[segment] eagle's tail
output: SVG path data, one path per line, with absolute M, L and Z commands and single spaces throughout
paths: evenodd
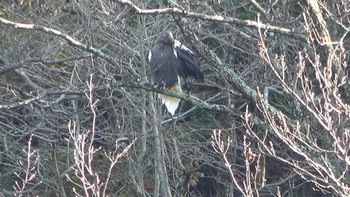
M 181 100 L 181 99 L 165 95 L 161 94 L 158 94 L 158 97 L 162 99 L 162 104 L 166 104 L 165 105 L 169 113 L 172 113 L 170 114 L 174 115 L 176 110 L 177 109 L 179 104 Z M 181 86 L 178 84 L 176 84 L 173 89 L 177 90 L 178 91 L 182 92 Z

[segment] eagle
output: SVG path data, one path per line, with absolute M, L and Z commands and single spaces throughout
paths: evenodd
M 176 90 L 182 92 L 180 80 L 180 76 L 181 77 L 186 80 L 191 77 L 195 79 L 200 82 L 204 82 L 204 77 L 202 73 L 199 68 L 200 64 L 198 60 L 192 51 L 188 48 L 175 39 L 173 35 L 170 31 L 166 31 L 161 33 L 154 45 L 150 51 L 148 57 L 149 62 L 151 71 L 151 75 L 155 84 L 158 88 Z M 158 96 L 162 101 L 162 105 L 164 103 L 169 113 L 174 114 L 179 105 L 180 99 L 165 95 L 159 93 Z

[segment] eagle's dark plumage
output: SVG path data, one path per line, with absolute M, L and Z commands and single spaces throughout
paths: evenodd
M 148 57 L 151 69 L 152 77 L 156 85 L 160 88 L 177 89 L 175 90 L 181 91 L 180 76 L 186 80 L 187 78 L 192 77 L 201 82 L 205 81 L 202 73 L 199 68 L 200 64 L 198 60 L 195 56 L 192 51 L 180 43 L 179 41 L 175 40 L 171 32 L 167 31 L 160 35 L 150 52 Z M 159 93 L 159 97 L 160 97 L 170 113 L 174 115 L 180 101 L 180 99 L 160 94 Z

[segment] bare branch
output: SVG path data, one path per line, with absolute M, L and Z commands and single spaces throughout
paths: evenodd
M 209 15 L 200 13 L 190 12 L 182 9 L 176 8 L 149 9 L 143 9 L 128 0 L 111 0 L 120 3 L 129 7 L 138 14 L 144 15 L 148 15 L 169 14 L 176 15 L 188 18 L 192 18 L 201 20 L 214 21 L 212 22 L 227 23 L 242 26 L 257 28 L 264 29 L 274 32 L 293 37 L 301 40 L 305 40 L 306 38 L 305 36 L 299 33 L 295 32 L 291 29 L 256 22 L 257 21 L 245 20 L 241 20 L 236 18 L 230 17 L 225 17 L 218 15 Z
M 84 51 L 87 51 L 92 53 L 95 55 L 104 59 L 113 65 L 116 66 L 118 65 L 117 61 L 111 56 L 110 55 L 105 53 L 100 50 L 82 43 L 80 41 L 76 40 L 67 34 L 64 33 L 58 30 L 42 26 L 41 25 L 31 24 L 18 23 L 10 21 L 0 17 L 0 23 L 16 28 L 23 29 L 32 30 L 36 30 L 56 36 L 61 38 L 67 41 L 69 45 L 76 47 Z

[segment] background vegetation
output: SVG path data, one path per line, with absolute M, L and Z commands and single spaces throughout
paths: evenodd
M 185 1 L 117 0 L 18 0 L 0 2 L 0 190 L 1 196 L 232 196 L 350 196 L 350 184 L 349 71 L 347 65 L 349 53 L 350 2 L 346 0 L 308 0 L 304 1 L 284 0 L 225 0 Z M 148 52 L 159 33 L 169 29 L 198 56 L 206 79 L 203 84 L 193 83 L 189 94 L 154 89 L 151 82 L 147 60 Z M 176 115 L 172 118 L 157 99 L 156 92 L 177 96 L 183 100 Z

